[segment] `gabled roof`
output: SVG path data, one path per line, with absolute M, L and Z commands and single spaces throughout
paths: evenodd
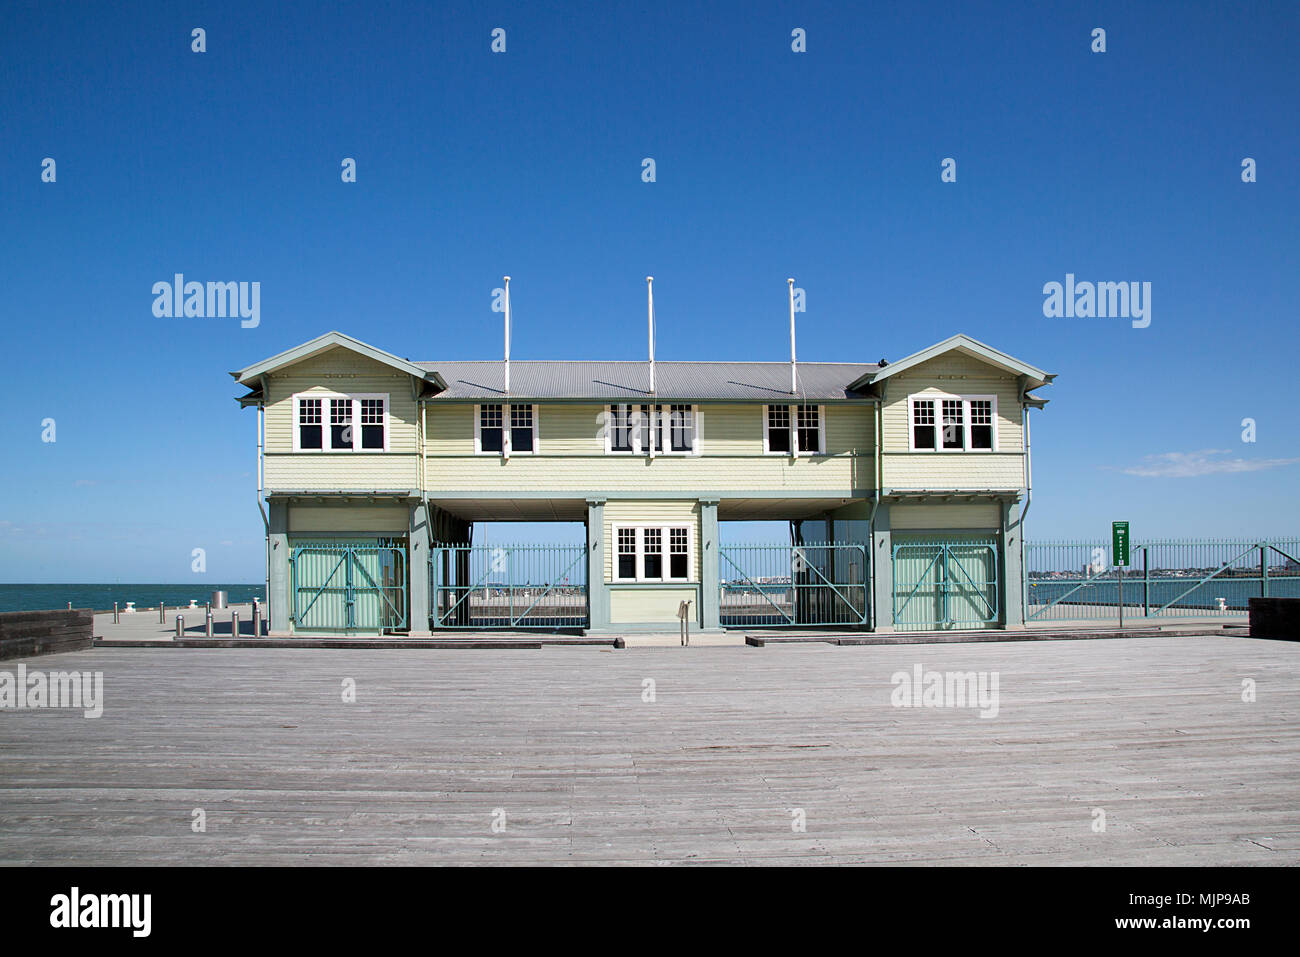
M 259 388 L 259 377 L 319 354 L 331 348 L 342 347 L 422 380 L 431 380 L 441 389 L 447 385 L 437 372 L 403 359 L 336 331 L 332 331 L 307 342 L 236 372 L 230 373 L 238 382 L 251 388 Z
M 850 389 L 862 389 L 880 382 L 889 377 L 952 351 L 957 351 L 977 358 L 1010 374 L 1023 377 L 1025 391 L 1048 384 L 1056 377 L 963 334 L 958 334 L 896 362 L 890 363 L 850 383 Z
M 873 364 L 855 363 L 800 362 L 797 366 L 797 392 L 792 394 L 789 362 L 659 361 L 655 363 L 655 398 L 659 400 L 729 400 L 788 401 L 793 397 L 815 400 L 838 400 L 870 398 L 848 389 L 849 383 L 879 368 Z M 644 361 L 511 360 L 510 399 L 555 399 L 637 401 L 650 399 L 649 364 Z M 419 362 L 420 366 L 440 372 L 448 388 L 434 397 L 433 401 L 505 399 L 503 361 L 469 361 Z

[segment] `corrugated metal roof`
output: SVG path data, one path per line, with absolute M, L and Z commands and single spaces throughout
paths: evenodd
M 649 369 L 646 361 L 511 360 L 511 397 L 521 399 L 562 399 L 635 400 L 649 396 Z M 661 399 L 773 401 L 790 398 L 790 365 L 785 362 L 725 362 L 655 361 L 656 396 Z M 477 361 L 416 362 L 421 367 L 437 371 L 449 386 L 435 397 L 435 401 L 475 400 L 505 397 L 503 361 Z M 848 389 L 849 384 L 879 368 L 876 364 L 815 362 L 798 363 L 799 396 L 809 399 L 848 399 L 865 397 Z

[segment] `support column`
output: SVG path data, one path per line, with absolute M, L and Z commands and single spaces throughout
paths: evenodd
M 289 616 L 291 608 L 291 580 L 289 564 L 288 523 L 288 504 L 283 500 L 273 500 L 268 503 L 268 534 L 269 542 L 268 567 L 270 616 L 269 633 L 270 637 L 284 637 L 290 634 Z
M 589 499 L 586 524 L 588 561 L 587 570 L 587 582 L 589 617 L 589 631 L 608 630 L 611 624 L 609 593 L 605 579 L 605 551 L 608 545 L 605 541 L 604 508 L 605 499 Z
M 411 503 L 409 509 L 408 552 L 408 624 L 410 637 L 430 637 L 429 548 L 429 518 L 426 505 L 421 499 Z
M 700 594 L 699 621 L 701 629 L 707 631 L 720 629 L 720 585 L 719 580 L 720 568 L 719 537 L 717 511 L 719 501 L 700 499 L 700 539 L 699 556 L 701 589 Z
M 1025 621 L 1021 551 L 1021 540 L 1023 529 L 1015 512 L 1015 503 L 1004 503 L 1002 526 L 1002 583 L 1003 604 L 1002 627 L 1012 629 L 1021 629 L 1025 627 Z
M 882 502 L 877 508 L 872 532 L 871 557 L 873 584 L 873 609 L 874 631 L 878 633 L 894 633 L 893 611 L 894 607 L 893 595 L 892 536 L 890 505 Z

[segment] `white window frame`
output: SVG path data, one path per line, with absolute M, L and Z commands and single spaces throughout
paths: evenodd
M 824 404 L 804 402 L 763 404 L 762 411 L 763 454 L 790 457 L 811 457 L 827 455 L 826 432 L 826 408 Z M 800 451 L 798 439 L 798 410 L 800 406 L 816 407 L 818 419 L 818 449 L 814 451 Z M 770 410 L 774 407 L 786 407 L 789 415 L 790 451 L 772 450 L 770 446 L 769 429 Z
M 612 582 L 619 583 L 679 584 L 696 582 L 693 574 L 695 567 L 695 529 L 691 522 L 674 522 L 676 523 L 614 524 L 611 528 L 611 540 L 613 548 Z M 663 576 L 654 578 L 646 577 L 644 571 L 645 547 L 645 530 L 659 531 L 661 538 L 661 549 Z M 671 530 L 685 528 L 687 535 L 687 569 L 686 578 L 671 577 Z M 635 577 L 629 578 L 619 576 L 619 531 L 628 529 L 635 530 Z
M 660 436 L 660 441 L 663 447 L 654 451 L 654 456 L 697 456 L 701 454 L 701 418 L 700 407 L 694 404 L 666 402 L 606 402 L 602 408 L 605 454 L 620 456 L 649 456 L 649 449 L 643 447 L 642 438 L 643 427 L 648 433 L 648 424 L 642 421 L 641 405 L 665 407 L 655 414 L 655 426 Z M 690 409 L 692 424 L 690 450 L 672 450 L 671 411 L 673 405 L 685 406 Z M 612 440 L 615 429 L 611 406 L 631 406 L 629 426 L 632 442 L 631 450 L 614 450 Z
M 540 430 L 539 405 L 530 403 L 514 402 L 503 400 L 499 402 L 490 402 L 478 403 L 473 406 L 474 428 L 474 454 L 501 457 L 537 455 L 540 451 Z M 512 448 L 511 435 L 511 406 L 527 406 L 531 408 L 533 440 L 533 449 L 529 451 L 517 451 Z M 498 451 L 485 451 L 482 447 L 482 408 L 486 405 L 500 405 L 502 409 L 502 449 Z
M 342 454 L 382 454 L 390 451 L 391 431 L 390 393 L 346 393 L 313 391 L 293 394 L 291 398 L 293 422 L 293 449 L 294 453 L 313 454 L 329 453 Z M 322 400 L 322 449 L 306 449 L 301 447 L 300 418 L 300 400 L 317 399 Z M 361 444 L 362 438 L 361 419 L 362 399 L 383 400 L 383 448 L 363 448 Z M 351 400 L 352 448 L 332 448 L 330 444 L 331 434 L 331 400 Z
M 912 394 L 907 397 L 907 426 L 909 451 L 924 454 L 987 454 L 999 451 L 999 436 L 998 400 L 996 395 L 980 394 L 955 394 L 929 392 Z M 971 415 L 971 401 L 987 401 L 991 403 L 991 433 L 992 447 L 987 449 L 972 448 L 971 439 L 972 420 Z M 962 402 L 962 436 L 963 446 L 959 448 L 943 448 L 943 423 L 942 404 L 944 400 Z M 915 404 L 917 400 L 934 402 L 934 412 L 935 448 L 918 448 L 915 443 Z

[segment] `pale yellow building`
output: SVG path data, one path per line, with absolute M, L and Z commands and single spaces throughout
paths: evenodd
M 960 334 L 895 363 L 656 362 L 652 382 L 648 362 L 511 361 L 485 361 L 408 361 L 334 331 L 232 374 L 249 391 L 239 402 L 258 408 L 259 500 L 267 524 L 269 618 L 273 634 L 420 634 L 501 628 L 618 632 L 675 628 L 685 601 L 696 627 L 820 626 L 874 630 L 1021 626 L 1021 527 L 1029 489 L 1028 411 L 1045 403 L 1031 393 L 1054 377 Z M 582 544 L 490 546 L 471 541 L 474 523 L 506 521 L 574 522 L 586 527 Z M 790 538 L 739 544 L 725 534 L 728 521 L 789 521 Z

